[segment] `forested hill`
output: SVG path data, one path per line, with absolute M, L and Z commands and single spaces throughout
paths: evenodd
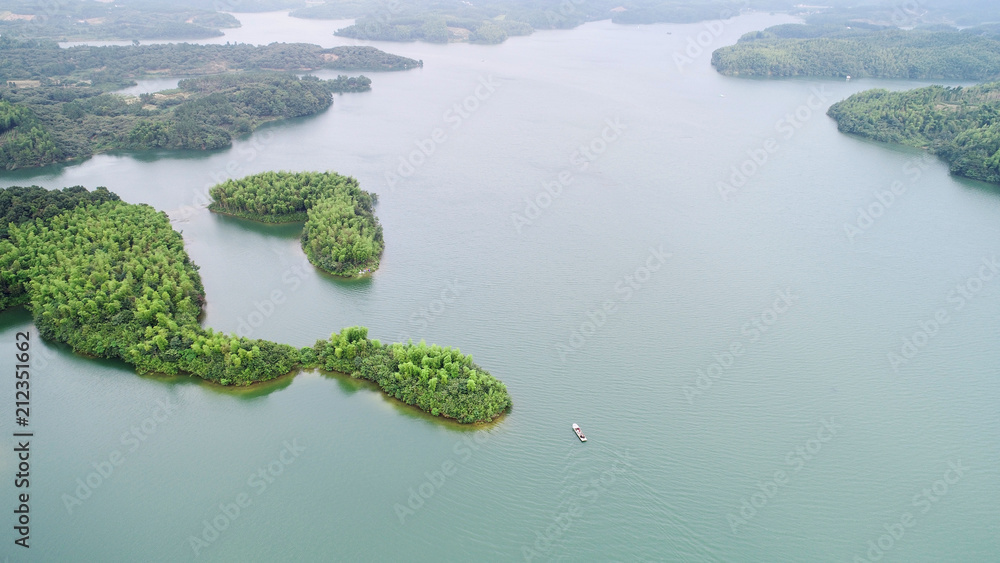
M 987 80 L 1000 78 L 1000 41 L 978 34 L 955 31 L 937 31 L 886 29 L 859 29 L 855 27 L 824 27 L 795 24 L 787 24 L 744 35 L 735 45 L 720 48 L 713 53 L 712 63 L 721 74 L 748 77 L 786 77 L 795 76 L 915 79 L 968 80 Z
M 421 61 L 389 54 L 373 47 L 357 46 L 344 46 L 325 49 L 317 45 L 301 43 L 277 43 L 261 46 L 243 44 L 201 45 L 184 43 L 129 46 L 80 46 L 63 49 L 53 42 L 23 41 L 0 37 L 0 82 L 48 79 L 99 84 L 129 84 L 132 79 L 148 76 L 174 76 L 212 74 L 243 70 L 271 70 L 304 71 L 324 69 L 384 71 L 412 69 L 423 65 Z
M 828 114 L 837 121 L 839 131 L 858 135 L 879 141 L 902 144 L 929 149 L 949 161 L 953 174 L 1000 184 L 1000 81 L 968 88 L 934 86 L 901 92 L 891 92 L 879 89 L 860 92 L 830 107 Z

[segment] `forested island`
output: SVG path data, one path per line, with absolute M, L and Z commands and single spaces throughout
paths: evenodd
M 586 22 L 607 19 L 624 24 L 671 22 L 680 23 L 727 18 L 743 9 L 792 10 L 792 2 L 780 0 L 575 0 L 547 5 L 519 0 L 495 0 L 485 4 L 456 0 L 435 1 L 415 0 L 388 3 L 381 0 L 364 0 L 320 2 L 300 0 L 242 0 L 213 5 L 195 0 L 180 0 L 169 3 L 150 0 L 121 0 L 117 2 L 62 2 L 57 9 L 28 0 L 14 0 L 0 12 L 0 32 L 3 36 L 42 38 L 64 41 L 112 39 L 125 40 L 199 39 L 224 35 L 222 29 L 237 27 L 241 24 L 230 12 L 255 12 L 290 9 L 293 17 L 319 19 L 357 19 L 356 24 L 338 31 L 339 35 L 371 40 L 499 43 L 511 36 L 530 34 L 534 29 L 568 29 Z
M 328 68 L 386 70 L 403 70 L 420 66 L 421 62 L 389 54 L 371 47 L 338 47 L 327 49 L 307 44 L 271 44 L 266 46 L 169 44 L 165 45 L 59 48 L 55 43 L 0 39 L 0 147 L 0 167 L 7 169 L 38 166 L 86 157 L 110 150 L 169 149 L 209 150 L 230 147 L 234 136 L 246 135 L 264 122 L 316 114 L 332 105 L 332 92 L 362 92 L 371 89 L 370 78 L 341 76 L 328 80 L 279 72 Z M 138 96 L 121 96 L 111 91 L 135 84 L 134 79 L 150 76 L 207 75 L 180 81 L 177 89 Z
M 130 46 L 79 46 L 61 49 L 55 42 L 12 39 L 0 36 L 0 83 L 49 80 L 67 86 L 82 82 L 94 87 L 119 88 L 133 85 L 136 78 L 203 75 L 239 71 L 292 71 L 301 72 L 325 69 L 349 71 L 385 71 L 406 70 L 422 66 L 421 61 L 386 53 L 373 47 L 357 46 L 342 46 L 325 49 L 317 45 L 301 43 L 276 43 L 260 46 L 243 44 L 205 45 L 182 43 Z
M 74 187 L 66 192 L 17 187 L 0 190 L 0 213 L 8 230 L 0 242 L 0 310 L 20 305 L 27 306 L 42 337 L 70 345 L 75 352 L 124 361 L 143 373 L 191 374 L 221 385 L 245 385 L 265 381 L 300 369 L 319 368 L 338 371 L 375 382 L 390 396 L 434 414 L 466 423 L 492 420 L 510 408 L 511 400 L 504 385 L 456 349 L 412 343 L 387 345 L 367 338 L 367 329 L 353 326 L 305 348 L 229 335 L 202 328 L 198 320 L 206 297 L 197 268 L 186 254 L 181 236 L 171 228 L 167 216 L 146 205 L 127 204 L 103 189 L 88 193 Z
M 986 33 L 961 32 L 957 30 L 907 30 L 869 26 L 823 26 L 796 24 L 785 24 L 746 34 L 734 45 L 723 47 L 713 52 L 712 63 L 721 74 L 745 77 L 789 77 L 794 76 L 914 79 L 968 80 L 988 80 L 1000 77 L 1000 42 Z
M 569 0 L 547 4 L 520 0 L 495 0 L 485 3 L 456 0 L 361 0 L 320 2 L 315 0 L 234 0 L 213 4 L 198 0 L 175 0 L 167 4 L 159 0 L 84 1 L 49 3 L 26 0 L 12 0 L 0 12 L 0 36 L 61 40 L 176 40 L 209 38 L 223 35 L 223 30 L 241 25 L 232 13 L 289 10 L 292 17 L 316 19 L 356 19 L 356 23 L 340 30 L 339 35 L 368 40 L 499 43 L 512 36 L 529 34 L 536 29 L 569 29 L 587 22 L 609 19 L 618 24 L 682 23 L 726 19 L 745 11 L 781 11 L 804 18 L 807 23 L 825 25 L 879 25 L 899 27 L 946 24 L 969 26 L 1000 19 L 1000 9 L 990 0 L 972 0 L 926 5 L 916 2 L 896 3 L 832 0 L 816 6 L 785 0 Z
M 378 0 L 360 0 L 356 2 L 328 2 L 295 10 L 290 14 L 295 17 L 337 19 L 356 18 L 355 24 L 336 31 L 335 35 L 368 40 L 401 41 L 422 41 L 440 43 L 464 41 L 488 44 L 500 43 L 513 36 L 527 35 L 538 29 L 569 29 L 591 21 L 608 20 L 621 24 L 688 23 L 706 20 L 725 19 L 739 14 L 741 10 L 756 7 L 763 9 L 791 8 L 791 2 L 757 0 L 752 2 L 732 0 L 573 0 L 547 5 L 516 0 L 502 0 L 486 3 L 471 3 L 460 0 L 400 2 L 389 6 Z
M 883 142 L 894 143 L 928 149 L 948 161 L 952 174 L 1000 184 L 1000 81 L 968 88 L 935 86 L 899 92 L 876 89 L 857 93 L 829 108 L 828 114 L 838 122 L 838 130 Z
M 86 1 L 39 2 L 35 0 L 11 0 L 5 2 L 0 14 L 0 35 L 52 39 L 61 41 L 118 39 L 131 40 L 166 39 L 199 39 L 224 35 L 221 29 L 239 27 L 239 22 L 233 15 L 213 10 L 210 3 L 190 3 L 186 7 L 177 3 L 96 2 Z
M 374 213 L 377 196 L 360 189 L 358 180 L 331 172 L 267 172 L 235 180 L 231 179 L 210 188 L 211 203 L 210 210 L 256 221 L 271 223 L 305 222 L 301 242 L 303 250 L 313 265 L 332 274 L 350 277 L 368 273 L 377 269 L 384 246 L 383 231 Z
M 346 77 L 326 81 L 310 76 L 302 78 L 284 73 L 239 73 L 181 80 L 176 90 L 132 96 L 103 93 L 91 87 L 64 88 L 59 86 L 0 89 L 0 166 L 7 169 L 37 166 L 86 157 L 110 150 L 139 150 L 168 149 L 211 150 L 231 146 L 233 136 L 248 134 L 261 124 L 271 120 L 313 115 L 331 106 L 333 91 L 359 91 L 371 87 L 365 76 L 352 81 Z

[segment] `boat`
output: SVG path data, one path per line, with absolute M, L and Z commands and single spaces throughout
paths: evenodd
M 587 440 L 586 436 L 585 436 L 580 427 L 580 426 L 574 423 L 572 427 L 574 431 L 580 440 L 582 442 L 586 442 Z

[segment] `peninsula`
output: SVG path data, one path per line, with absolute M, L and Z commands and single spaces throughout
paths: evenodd
M 490 421 L 509 409 L 512 403 L 505 385 L 456 349 L 409 343 L 386 344 L 367 338 L 367 329 L 353 326 L 304 348 L 221 333 L 202 328 L 198 320 L 205 302 L 205 293 L 198 270 L 187 255 L 180 234 L 173 230 L 166 215 L 146 205 L 127 204 L 103 189 L 88 194 L 76 188 L 64 192 L 33 187 L 0 189 L 0 216 L 7 222 L 7 236 L 0 240 L 0 310 L 19 305 L 27 306 L 42 337 L 70 345 L 75 352 L 124 361 L 141 373 L 190 374 L 221 385 L 249 385 L 303 369 L 322 368 L 373 381 L 388 395 L 433 414 L 466 423 Z
M 1000 81 L 967 88 L 934 86 L 899 92 L 876 89 L 861 92 L 831 106 L 827 114 L 837 122 L 839 131 L 883 142 L 900 144 L 927 149 L 949 162 L 952 173 L 959 176 L 1000 184 Z
M 1000 77 L 1000 41 L 985 35 L 954 30 L 944 31 L 908 30 L 859 26 L 820 26 L 796 24 L 785 24 L 746 34 L 735 44 L 717 49 L 712 56 L 712 64 L 720 74 L 743 77 L 790 77 L 794 76 L 914 79 L 965 80 L 983 81 Z

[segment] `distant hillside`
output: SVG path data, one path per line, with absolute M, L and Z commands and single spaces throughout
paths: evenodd
M 712 63 L 721 74 L 748 77 L 779 77 L 802 76 L 827 77 L 866 77 L 908 79 L 987 80 L 1000 78 L 1000 41 L 979 34 L 954 31 L 936 31 L 888 29 L 862 29 L 788 24 L 746 34 L 734 45 L 721 48 L 713 52 Z
M 968 88 L 934 86 L 901 92 L 891 92 L 879 89 L 860 92 L 830 107 L 828 114 L 837 121 L 839 130 L 883 142 L 895 143 L 928 149 L 950 162 L 952 174 L 1000 184 L 1000 81 Z
M 382 71 L 411 69 L 423 65 L 420 61 L 387 53 L 373 47 L 344 46 L 325 49 L 317 45 L 298 43 L 277 43 L 261 46 L 243 44 L 201 45 L 184 43 L 131 46 L 78 46 L 62 50 L 55 42 L 21 41 L 0 37 L 0 82 L 49 79 L 63 81 L 85 82 L 95 86 L 102 84 L 122 85 L 131 83 L 132 79 L 148 76 L 174 76 L 212 74 L 242 70 L 266 70 L 305 71 L 323 69 Z

